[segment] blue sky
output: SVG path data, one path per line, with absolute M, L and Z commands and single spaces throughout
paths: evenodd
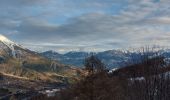
M 12 40 L 30 49 L 38 51 L 54 50 L 62 53 L 70 51 L 101 51 L 113 49 L 124 49 L 132 47 L 134 48 L 149 45 L 157 45 L 169 47 L 170 37 L 170 0 L 0 0 L 0 33 L 6 36 Z

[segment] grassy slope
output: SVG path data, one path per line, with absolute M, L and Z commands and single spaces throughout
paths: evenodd
M 1 64 L 0 65 L 0 72 L 20 77 L 27 78 L 31 80 L 39 80 L 55 82 L 66 82 L 71 83 L 77 80 L 78 79 L 77 70 L 78 69 L 72 69 L 71 67 L 60 64 L 56 65 L 57 68 L 55 70 L 52 68 L 50 68 L 51 62 L 50 60 L 40 57 L 36 56 L 38 57 L 30 57 L 25 61 L 27 61 L 23 66 L 23 61 L 22 61 L 18 59 L 12 58 L 8 59 L 5 63 Z
M 33 80 L 53 81 L 56 82 L 67 82 L 71 83 L 75 81 L 80 78 L 79 77 L 81 72 L 80 69 L 73 69 L 72 67 L 62 64 L 58 63 L 60 62 L 52 61 L 50 60 L 41 56 L 35 52 L 31 51 L 30 50 L 21 48 L 16 46 L 15 49 L 16 50 L 21 53 L 19 53 L 17 54 L 17 58 L 11 57 L 11 55 L 9 55 L 10 50 L 6 49 L 6 50 L 1 49 L 0 54 L 0 56 L 5 58 L 5 62 L 1 63 L 0 64 L 0 72 L 19 77 L 27 78 Z

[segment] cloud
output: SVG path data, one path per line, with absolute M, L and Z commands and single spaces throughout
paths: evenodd
M 13 1 L 9 0 L 1 0 L 0 3 L 1 1 L 0 5 L 3 6 L 4 6 L 8 5 L 13 7 L 14 6 L 29 6 L 35 4 L 41 4 L 46 2 L 46 0 L 28 0 L 30 1 L 26 0 L 14 0 L 16 1 L 12 0 Z
M 146 23 L 160 25 L 169 25 L 170 23 L 170 17 L 165 17 L 167 16 L 163 17 L 159 17 L 148 19 L 147 18 Z
M 97 51 L 117 48 L 138 47 L 145 45 L 152 45 L 155 43 L 162 45 L 168 45 L 169 37 L 170 25 L 170 12 L 169 7 L 170 1 L 166 0 L 102 0 L 53 0 L 49 1 L 43 0 L 32 0 L 28 2 L 28 0 L 18 0 L 10 2 L 9 0 L 2 0 L 0 3 L 2 9 L 0 9 L 0 32 L 5 34 L 16 41 L 30 48 L 36 49 L 36 47 L 39 47 L 38 50 L 42 50 L 53 49 L 60 51 L 78 50 L 81 49 L 88 51 L 93 50 L 97 50 Z

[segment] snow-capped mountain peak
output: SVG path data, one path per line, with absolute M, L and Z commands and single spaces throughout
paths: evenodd
M 0 41 L 3 42 L 10 44 L 16 44 L 14 42 L 10 40 L 6 37 L 0 34 Z
M 0 41 L 4 44 L 10 49 L 11 49 L 13 57 L 15 57 L 15 51 L 14 46 L 19 46 L 17 44 L 10 40 L 6 37 L 5 36 L 0 34 Z

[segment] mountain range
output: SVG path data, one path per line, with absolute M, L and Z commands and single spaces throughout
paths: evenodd
M 65 64 L 73 65 L 79 67 L 83 67 L 84 63 L 84 59 L 89 56 L 92 55 L 94 55 L 98 57 L 107 67 L 112 68 L 118 67 L 121 66 L 122 63 L 127 61 L 128 60 L 130 55 L 119 50 L 108 50 L 110 51 L 106 51 L 97 53 L 89 52 L 91 53 L 87 52 L 69 52 L 65 54 L 60 54 L 54 51 L 48 51 L 40 53 L 41 55 L 50 59 L 59 61 Z
M 119 68 L 122 67 L 128 63 L 134 62 L 133 61 L 133 59 L 138 60 L 136 59 L 140 59 L 140 53 L 136 52 L 130 52 L 118 50 L 110 50 L 96 53 L 92 52 L 70 52 L 63 54 L 58 53 L 54 51 L 48 51 L 40 53 L 35 52 L 28 49 L 10 40 L 6 37 L 2 35 L 0 35 L 0 73 L 7 75 L 18 77 L 27 78 L 32 80 L 55 81 L 61 81 L 59 82 L 68 81 L 73 81 L 77 79 L 80 74 L 83 74 L 83 70 L 81 68 L 85 67 L 84 66 L 84 59 L 90 56 L 90 55 L 94 55 L 98 57 L 109 69 Z M 170 58 L 170 50 L 166 49 L 168 50 L 163 50 L 161 51 L 164 56 L 168 59 Z M 152 55 L 152 52 L 149 53 Z
M 39 53 L 32 51 L 21 46 L 10 40 L 6 37 L 2 35 L 0 35 L 0 73 L 4 75 L 12 76 L 27 79 L 32 80 L 36 80 L 52 82 L 68 82 L 76 80 L 77 76 L 77 74 L 81 72 L 81 70 L 77 68 L 74 68 L 74 66 L 66 65 L 56 61 L 52 60 L 40 55 Z
M 139 61 L 141 56 L 140 57 L 140 52 L 134 52 L 117 50 L 110 50 L 96 53 L 90 52 L 91 53 L 87 52 L 78 52 L 74 51 L 63 54 L 61 54 L 57 52 L 50 50 L 51 51 L 46 51 L 39 54 L 50 59 L 55 60 L 56 60 L 62 63 L 79 67 L 83 68 L 84 66 L 84 59 L 89 56 L 91 55 L 95 55 L 97 57 L 105 64 L 107 68 L 112 69 L 116 68 L 123 67 L 128 64 L 133 63 L 135 62 L 133 60 Z M 170 58 L 170 50 L 168 49 L 164 50 L 159 51 L 163 54 L 161 55 L 165 56 L 166 58 Z M 151 55 L 154 53 L 152 52 L 148 52 L 149 55 Z

